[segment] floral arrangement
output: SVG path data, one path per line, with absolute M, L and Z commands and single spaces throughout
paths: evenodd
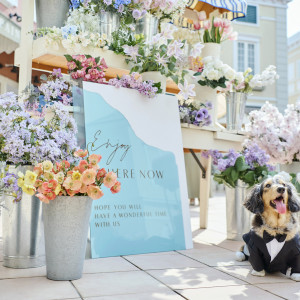
M 46 160 L 38 164 L 34 167 L 34 171 L 28 171 L 24 174 L 19 172 L 18 186 L 22 188 L 23 192 L 32 195 L 36 194 L 36 195 L 42 202 L 47 203 L 53 200 L 58 196 L 88 196 L 94 200 L 101 198 L 104 194 L 101 188 L 102 184 L 108 188 L 114 194 L 119 192 L 121 188 L 121 183 L 117 179 L 117 175 L 113 172 L 106 172 L 105 168 L 100 169 L 98 165 L 101 159 L 101 155 L 93 154 L 84 159 L 88 154 L 88 150 L 79 150 L 74 153 L 75 157 L 79 158 L 79 163 L 75 164 L 65 160 L 60 163 L 56 162 L 54 165 L 51 161 Z
M 212 108 L 212 104 L 210 102 L 204 103 L 200 103 L 197 107 L 190 101 L 182 101 L 184 102 L 179 104 L 179 110 L 180 120 L 182 123 L 186 123 L 195 125 L 201 127 L 210 125 L 212 121 L 211 117 L 209 114 L 209 110 L 213 109 Z
M 45 37 L 45 46 L 48 47 L 50 46 L 58 50 L 61 45 L 68 53 L 84 53 L 86 48 L 89 46 L 98 48 L 102 48 L 104 50 L 108 50 L 108 43 L 107 36 L 104 34 L 100 35 L 98 32 L 80 31 L 77 25 L 68 25 L 61 28 L 51 27 L 53 28 L 38 28 L 35 34 L 35 38 Z
M 107 67 L 105 60 L 102 58 L 100 61 L 100 57 L 94 58 L 89 55 L 65 55 L 67 61 L 67 66 L 70 74 L 73 79 L 83 79 L 84 81 L 88 81 L 100 83 L 104 82 L 105 75 L 104 71 Z
M 161 83 L 155 83 L 152 81 L 143 81 L 141 75 L 135 72 L 129 75 L 123 75 L 121 78 L 117 77 L 119 78 L 110 79 L 108 83 L 110 85 L 117 87 L 117 88 L 122 87 L 135 89 L 140 93 L 145 96 L 149 98 L 154 98 L 158 93 L 162 93 L 162 91 L 160 87 Z
M 284 113 L 284 115 L 280 113 L 276 107 L 267 102 L 267 103 L 263 105 L 261 109 L 250 112 L 249 116 L 250 120 L 250 123 L 246 124 L 245 129 L 249 139 L 245 141 L 246 146 L 252 143 L 255 143 L 269 155 L 271 163 L 288 164 L 300 160 L 300 148 L 299 144 L 300 138 L 300 102 L 298 102 L 294 105 L 288 105 Z
M 29 91 L 23 98 L 27 110 L 34 112 L 39 112 L 41 116 L 46 114 L 45 113 L 46 106 L 56 101 L 60 102 L 64 105 L 70 105 L 72 102 L 72 85 L 68 81 L 64 80 L 61 72 L 61 68 L 58 69 L 54 69 L 52 73 L 48 77 L 43 74 L 40 78 L 42 81 L 41 85 L 37 87 L 33 86 L 29 87 Z
M 26 106 L 18 101 L 17 96 L 13 93 L 7 93 L 0 96 L 0 161 L 4 161 L 13 164 L 33 164 L 42 160 L 59 161 L 66 159 L 73 162 L 73 154 L 77 149 L 77 138 L 76 140 L 77 127 L 74 119 L 69 113 L 66 107 L 58 101 L 47 108 L 52 115 L 51 120 L 46 120 L 42 117 L 32 117 L 30 113 L 26 110 Z
M 204 22 L 202 22 L 197 24 L 194 24 L 194 28 L 199 30 L 200 29 L 204 29 L 204 33 L 202 39 L 203 39 L 203 43 L 219 43 L 223 42 L 227 40 L 236 40 L 237 38 L 237 32 L 233 32 L 233 29 L 230 21 L 226 19 L 216 18 L 212 17 L 212 21 L 208 20 L 205 20 L 206 16 L 205 12 L 201 12 L 205 14 L 198 14 L 199 18 L 199 20 Z M 202 19 L 205 18 L 204 20 Z M 200 24 L 202 23 L 203 25 Z
M 5 195 L 11 196 L 14 197 L 13 203 L 14 202 L 20 202 L 22 198 L 22 190 L 18 185 L 18 176 L 15 174 L 7 172 L 0 175 L 4 178 L 1 179 L 1 192 Z
M 247 93 L 251 93 L 254 88 L 274 84 L 275 80 L 279 78 L 279 76 L 276 71 L 276 67 L 272 65 L 270 65 L 260 74 L 252 75 L 252 70 L 251 68 L 247 68 L 247 69 L 244 73 L 240 72 L 236 72 L 233 80 L 227 82 L 227 86 L 225 90 L 226 91 L 238 92 Z
M 139 0 L 139 2 L 143 4 L 145 10 L 149 12 L 156 17 L 161 20 L 163 19 L 172 20 L 183 14 L 186 6 L 188 4 L 188 0 L 149 0 L 143 1 L 145 0 Z
M 141 73 L 151 71 L 159 71 L 163 75 L 170 77 L 177 83 L 183 78 L 187 71 L 183 70 L 181 65 L 185 58 L 184 50 L 185 42 L 172 39 L 172 31 L 167 30 L 154 36 L 148 45 L 144 43 L 133 46 L 125 45 L 123 46 L 124 52 L 127 57 L 126 61 L 133 65 L 130 72 L 137 72 Z
M 274 171 L 274 167 L 268 164 L 270 156 L 263 150 L 254 144 L 254 145 L 245 148 L 240 152 L 230 149 L 228 153 L 223 154 L 216 150 L 203 151 L 202 155 L 207 158 L 211 155 L 213 163 L 216 167 L 219 172 L 214 175 L 214 180 L 221 184 L 225 184 L 230 187 L 235 188 L 239 179 L 250 187 L 262 181 L 266 177 L 268 176 L 269 172 Z
M 235 75 L 235 71 L 229 65 L 225 64 L 220 60 L 210 56 L 209 56 L 202 58 L 203 66 L 198 72 L 193 75 L 195 76 L 199 76 L 199 79 L 198 83 L 202 86 L 208 86 L 214 89 L 218 88 L 226 88 L 226 83 L 233 80 Z

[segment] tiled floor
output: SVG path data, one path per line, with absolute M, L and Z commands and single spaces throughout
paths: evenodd
M 233 299 L 231 300 L 246 299 L 264 300 L 273 299 L 300 299 L 300 283 L 296 283 L 281 274 L 274 274 L 261 278 L 250 275 L 251 268 L 248 262 L 236 262 L 234 252 L 241 246 L 241 242 L 226 240 L 225 199 L 224 197 L 215 197 L 210 199 L 208 230 L 198 230 L 199 218 L 199 206 L 192 206 L 190 210 L 194 244 L 194 249 L 172 252 L 137 255 L 90 260 L 85 260 L 84 274 L 81 279 L 70 282 L 59 282 L 47 280 L 45 276 L 45 267 L 33 269 L 20 270 L 7 268 L 0 266 L 0 300 L 67 300 L 71 299 L 76 300 L 82 299 L 91 300 L 148 300 L 152 299 L 163 300 L 178 300 L 183 299 L 198 300 Z

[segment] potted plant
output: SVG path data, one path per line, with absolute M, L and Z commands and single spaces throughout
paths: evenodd
M 227 230 L 227 239 L 242 240 L 243 233 L 248 231 L 251 227 L 251 213 L 244 209 L 243 205 L 248 189 L 254 185 L 264 180 L 264 178 L 268 176 L 269 172 L 274 171 L 274 167 L 268 164 L 270 157 L 265 152 L 256 145 L 252 144 L 245 148 L 241 151 L 237 152 L 231 149 L 228 153 L 223 154 L 216 150 L 211 150 L 202 154 L 205 156 L 211 155 L 213 162 L 217 169 L 217 171 L 214 175 L 214 180 L 221 184 L 225 184 L 226 194 L 226 208 Z
M 92 201 L 101 198 L 104 194 L 101 188 L 102 185 L 106 186 L 113 194 L 120 192 L 121 184 L 117 179 L 117 175 L 113 172 L 107 173 L 104 168 L 100 169 L 98 165 L 101 159 L 100 155 L 94 154 L 88 155 L 87 151 L 79 150 L 74 153 L 74 157 L 78 159 L 76 163 L 65 160 L 54 164 L 49 161 L 44 161 L 35 166 L 33 172 L 27 171 L 25 174 L 19 173 L 18 185 L 23 189 L 25 187 L 28 193 L 35 194 L 43 203 L 43 212 L 45 237 L 46 259 L 47 278 L 54 280 L 73 280 L 81 278 L 85 254 L 91 209 Z
M 14 93 L 7 93 L 0 96 L 0 161 L 6 163 L 6 168 L 2 178 L 6 176 L 6 172 L 17 175 L 19 171 L 25 172 L 33 169 L 33 164 L 39 161 L 46 159 L 52 161 L 60 161 L 67 158 L 71 163 L 74 159 L 72 153 L 77 150 L 77 141 L 76 136 L 77 128 L 74 119 L 69 113 L 63 104 L 56 102 L 47 108 L 53 112 L 53 117 L 47 121 L 43 116 L 33 116 L 26 110 L 26 106 L 20 102 Z M 3 209 L 2 219 L 3 225 L 3 250 L 4 254 L 3 265 L 8 267 L 17 268 L 25 268 L 36 267 L 44 264 L 44 246 L 42 222 L 40 205 L 38 199 L 32 195 L 27 195 L 25 186 L 18 198 L 23 200 L 13 202 L 16 197 L 12 194 L 4 197 L 4 205 L 9 209 Z

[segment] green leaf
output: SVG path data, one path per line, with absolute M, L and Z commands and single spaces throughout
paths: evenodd
M 241 172 L 246 170 L 250 167 L 245 163 L 245 160 L 243 156 L 241 156 L 237 158 L 235 163 L 235 167 L 237 171 Z
M 232 181 L 235 183 L 238 179 L 239 178 L 239 174 L 237 170 L 236 169 L 232 169 L 231 174 Z
M 250 171 L 246 173 L 244 177 L 244 180 L 247 182 L 245 183 L 249 183 L 249 185 L 253 185 L 255 180 L 255 176 L 254 171 Z
M 68 62 L 74 61 L 73 60 L 73 59 L 71 55 L 65 54 L 67 55 L 64 55 Z

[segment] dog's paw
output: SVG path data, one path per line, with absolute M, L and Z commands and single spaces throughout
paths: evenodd
M 265 270 L 259 271 L 252 270 L 251 274 L 254 276 L 258 276 L 262 277 L 265 276 Z
M 300 281 L 300 273 L 294 273 L 291 275 L 291 279 L 295 281 Z
M 235 253 L 236 256 L 236 260 L 240 262 L 247 260 L 246 259 L 246 257 L 244 253 L 239 251 Z

